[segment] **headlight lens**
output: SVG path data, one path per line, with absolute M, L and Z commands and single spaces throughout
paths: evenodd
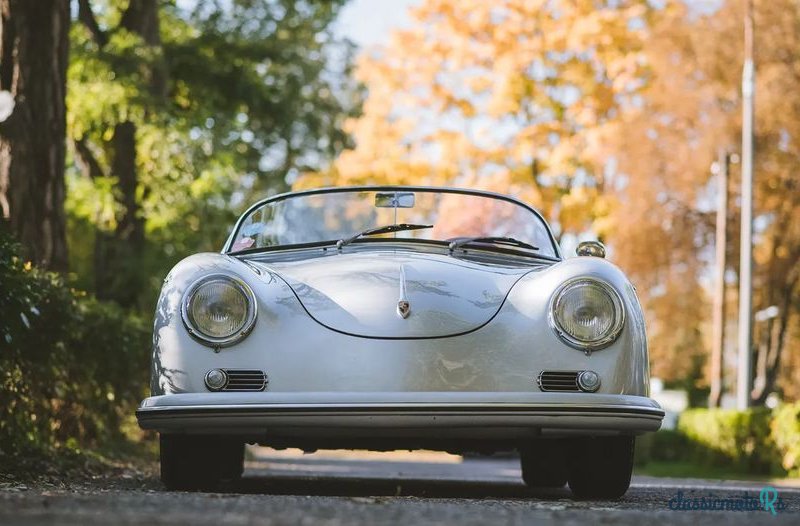
M 622 303 L 617 292 L 607 284 L 593 279 L 581 278 L 567 283 L 555 294 L 551 309 L 551 317 L 557 332 L 568 344 L 583 350 L 596 350 L 611 344 L 620 333 L 624 319 Z
M 238 341 L 246 335 L 252 327 L 255 317 L 255 299 L 251 290 L 245 283 L 229 276 L 217 275 L 203 278 L 192 285 L 185 296 L 182 309 L 184 321 L 192 334 L 201 340 L 214 346 L 230 345 Z

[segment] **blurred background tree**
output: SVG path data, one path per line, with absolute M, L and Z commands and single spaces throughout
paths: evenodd
M 537 206 L 551 222 L 566 252 L 581 238 L 598 237 L 609 245 L 611 258 L 633 278 L 647 312 L 654 375 L 700 394 L 707 388 L 715 195 L 710 166 L 720 148 L 736 154 L 740 143 L 740 85 L 742 1 L 556 0 L 420 0 L 407 27 L 394 32 L 387 45 L 363 52 L 352 75 L 354 48 L 332 30 L 343 0 L 75 0 L 71 2 L 0 0 L 3 34 L 0 46 L 0 85 L 17 105 L 0 127 L 0 208 L 23 245 L 24 256 L 45 267 L 69 271 L 70 284 L 148 316 L 162 278 L 176 261 L 193 252 L 219 249 L 236 215 L 253 199 L 288 188 L 359 183 L 449 184 L 508 192 Z M 800 105 L 790 95 L 800 88 L 800 9 L 794 0 L 756 2 L 757 121 L 755 211 L 755 309 L 778 306 L 778 317 L 755 324 L 756 402 L 776 390 L 788 398 L 800 399 L 800 193 L 794 168 L 800 155 Z M 734 162 L 731 171 L 727 302 L 736 305 L 739 169 Z M 52 35 L 25 31 L 47 19 Z M 480 220 L 479 211 L 465 211 L 465 222 Z M 369 91 L 359 115 L 362 83 Z M 27 135 L 13 132 L 22 117 Z M 726 367 L 734 367 L 735 352 L 725 356 Z
M 344 0 L 0 0 L 0 408 L 0 461 L 6 468 L 28 457 L 63 458 L 51 448 L 97 448 L 136 436 L 133 411 L 146 394 L 152 309 L 162 280 L 174 263 L 193 252 L 220 249 L 238 213 L 255 198 L 286 189 L 301 171 L 321 168 L 349 143 L 342 122 L 359 111 L 360 88 L 350 77 L 353 45 L 333 35 L 332 25 Z
M 72 156 L 67 175 L 71 266 L 80 287 L 124 306 L 150 310 L 164 274 L 178 259 L 198 250 L 219 250 L 240 208 L 254 197 L 284 189 L 295 174 L 318 167 L 348 144 L 341 122 L 358 109 L 358 87 L 348 79 L 352 46 L 333 37 L 330 27 L 342 2 L 277 0 L 264 2 L 199 0 L 178 5 L 154 0 L 78 0 L 78 18 L 71 35 L 72 50 L 68 81 L 68 133 Z
M 487 188 L 515 195 L 537 206 L 547 216 L 566 249 L 574 245 L 575 237 L 597 237 L 608 243 L 613 260 L 632 276 L 647 311 L 654 374 L 701 397 L 707 388 L 706 360 L 709 348 L 715 197 L 710 167 L 721 147 L 735 154 L 740 144 L 741 29 L 744 2 L 729 0 L 712 5 L 674 0 L 659 3 L 631 0 L 602 3 L 591 1 L 506 0 L 497 2 L 428 0 L 412 11 L 412 27 L 394 32 L 389 44 L 360 58 L 356 74 L 369 90 L 362 117 L 348 121 L 346 129 L 354 134 L 356 146 L 343 152 L 327 169 L 303 175 L 296 187 L 357 183 L 449 184 Z M 755 211 L 755 310 L 777 304 L 779 317 L 755 325 L 756 378 L 753 399 L 760 404 L 776 386 L 788 399 L 800 398 L 800 297 L 800 236 L 798 176 L 792 172 L 800 153 L 800 108 L 789 94 L 798 90 L 800 62 L 793 52 L 799 46 L 800 12 L 795 1 L 756 2 L 758 68 Z M 731 209 L 727 282 L 734 288 L 738 270 L 738 201 Z M 739 172 L 733 165 L 731 196 L 739 196 Z M 734 348 L 725 361 L 727 368 L 736 365 Z M 728 335 L 735 334 L 734 319 L 729 319 Z M 736 305 L 735 292 L 727 300 Z
M 625 113 L 613 152 L 629 182 L 620 194 L 621 204 L 613 212 L 615 259 L 634 277 L 644 301 L 653 314 L 649 318 L 654 374 L 673 380 L 695 376 L 689 371 L 696 370 L 695 386 L 706 384 L 702 369 L 695 366 L 706 357 L 710 342 L 710 290 L 715 204 L 715 188 L 710 169 L 720 147 L 737 153 L 741 138 L 741 67 L 743 46 L 731 44 L 740 40 L 744 3 L 730 1 L 709 12 L 692 11 L 684 2 L 672 2 L 650 19 L 651 33 L 646 49 L 650 75 L 638 111 Z M 761 405 L 776 386 L 790 399 L 799 399 L 800 326 L 800 237 L 798 176 L 794 172 L 800 153 L 800 106 L 788 94 L 800 89 L 800 62 L 792 51 L 800 45 L 800 12 L 795 1 L 756 2 L 756 62 L 758 68 L 754 208 L 754 311 L 777 305 L 780 314 L 773 320 L 757 322 L 754 327 L 755 380 L 752 400 Z M 729 313 L 736 315 L 737 291 L 740 175 L 737 163 L 732 165 L 732 189 L 727 280 L 731 286 Z M 736 353 L 730 353 L 725 359 L 732 380 Z M 730 320 L 728 335 L 735 335 L 735 319 Z
M 0 4 L 0 125 L 0 228 L 4 222 L 23 244 L 25 257 L 46 268 L 64 271 L 67 267 L 67 250 L 64 209 L 65 189 L 64 181 L 65 157 L 64 135 L 66 114 L 65 97 L 70 23 L 69 3 L 61 0 L 43 0 L 39 2 L 28 2 L 24 0 L 3 0 Z
M 356 74 L 369 90 L 362 117 L 348 122 L 358 147 L 343 152 L 329 170 L 304 177 L 297 186 L 370 182 L 403 183 L 452 183 L 509 192 L 535 205 L 548 217 L 557 234 L 583 231 L 608 212 L 614 197 L 605 188 L 614 184 L 603 144 L 621 110 L 641 88 L 645 65 L 642 47 L 646 34 L 645 20 L 651 9 L 647 1 L 623 0 L 601 8 L 593 1 L 554 2 L 546 0 L 525 0 L 500 2 L 429 0 L 413 10 L 412 27 L 394 33 L 388 46 L 362 57 Z

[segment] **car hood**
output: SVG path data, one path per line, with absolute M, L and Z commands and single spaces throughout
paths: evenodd
M 406 253 L 394 251 L 371 251 L 367 253 L 347 253 L 289 262 L 250 263 L 280 277 L 290 286 L 309 315 L 322 325 L 339 332 L 365 337 L 398 339 L 447 337 L 475 330 L 490 321 L 497 313 L 513 285 L 525 274 L 545 267 L 516 267 L 481 264 L 444 255 Z M 403 317 L 399 302 L 408 301 L 407 317 Z

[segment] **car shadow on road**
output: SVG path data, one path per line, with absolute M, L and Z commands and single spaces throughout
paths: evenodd
M 555 500 L 571 498 L 569 488 L 529 488 L 521 481 L 516 462 L 502 463 L 472 461 L 456 465 L 421 463 L 403 463 L 301 460 L 295 459 L 290 461 L 250 462 L 243 478 L 234 482 L 223 483 L 220 489 L 224 492 L 252 494 L 363 497 L 384 497 L 407 496 L 431 498 L 453 498 L 530 499 Z
M 556 489 L 531 489 L 520 483 L 469 481 L 437 481 L 422 479 L 387 480 L 327 477 L 291 477 L 247 476 L 238 481 L 224 484 L 219 488 L 223 492 L 251 494 L 362 497 L 407 496 L 431 498 L 480 498 L 503 499 L 532 499 L 556 500 L 572 497 L 567 487 Z

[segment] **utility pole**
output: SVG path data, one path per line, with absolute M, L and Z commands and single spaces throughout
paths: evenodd
M 754 144 L 754 97 L 755 93 L 754 38 L 753 0 L 746 0 L 746 7 L 744 25 L 744 60 L 742 78 L 742 140 L 741 227 L 739 285 L 739 312 L 737 384 L 737 409 L 743 410 L 750 406 L 752 373 L 752 326 L 752 227 Z
M 715 243 L 715 272 L 712 341 L 709 407 L 719 407 L 723 389 L 723 355 L 725 335 L 725 282 L 727 231 L 728 175 L 729 171 L 730 155 L 725 149 L 721 149 L 717 161 L 711 168 L 717 179 L 717 209 Z

